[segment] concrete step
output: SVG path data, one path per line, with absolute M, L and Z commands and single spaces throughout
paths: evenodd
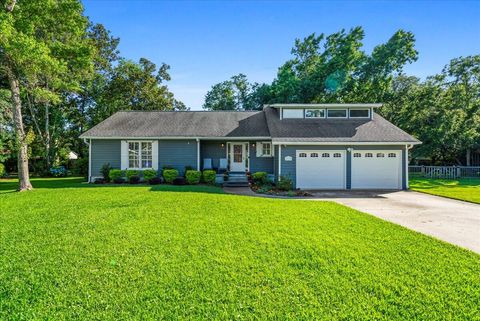
M 223 183 L 223 186 L 226 187 L 248 187 L 249 185 L 248 181 L 230 181 L 230 180 L 228 181 Z

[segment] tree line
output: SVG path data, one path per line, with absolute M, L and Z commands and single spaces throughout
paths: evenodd
M 399 127 L 412 134 L 424 143 L 413 150 L 413 158 L 419 160 L 428 159 L 430 163 L 447 165 L 458 164 L 469 165 L 471 149 L 480 148 L 480 55 L 462 57 L 453 59 L 437 74 L 422 80 L 417 77 L 406 75 L 403 71 L 404 66 L 418 59 L 414 35 L 410 32 L 399 30 L 386 42 L 375 47 L 369 55 L 363 49 L 364 31 L 360 26 L 347 31 L 343 30 L 330 35 L 320 34 L 312 34 L 305 38 L 296 40 L 291 51 L 292 58 L 279 67 L 276 77 L 270 84 L 250 83 L 245 74 L 239 74 L 213 86 L 206 96 L 203 108 L 207 110 L 259 110 L 264 104 L 279 103 L 354 103 L 381 102 L 385 105 L 377 112 Z
M 185 110 L 185 105 L 176 99 L 165 84 L 170 78 L 168 64 L 157 65 L 143 57 L 137 62 L 122 57 L 118 49 L 120 39 L 113 36 L 103 25 L 93 23 L 84 14 L 82 4 L 77 0 L 46 1 L 42 0 L 3 0 L 0 10 L 0 163 L 6 163 L 9 170 L 18 170 L 20 191 L 32 189 L 29 179 L 29 169 L 43 175 L 52 165 L 64 163 L 70 150 L 77 152 L 81 159 L 78 164 L 80 174 L 86 170 L 88 152 L 85 144 L 77 138 L 82 132 L 120 110 Z

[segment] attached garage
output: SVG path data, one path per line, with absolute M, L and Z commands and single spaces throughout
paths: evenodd
M 354 150 L 352 154 L 351 183 L 351 189 L 402 189 L 402 150 Z
M 296 187 L 303 189 L 346 189 L 346 154 L 344 150 L 297 150 L 296 155 Z

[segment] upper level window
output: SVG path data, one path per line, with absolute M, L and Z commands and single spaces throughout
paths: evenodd
M 349 117 L 352 118 L 369 118 L 370 116 L 370 110 L 368 109 L 350 109 L 349 112 Z
M 346 118 L 347 116 L 347 110 L 345 109 L 329 109 L 328 108 L 327 113 L 328 118 Z
M 305 118 L 324 118 L 325 116 L 325 110 L 323 109 L 306 109 L 305 112 Z
M 303 118 L 304 116 L 304 109 L 283 109 L 283 118 Z
M 129 142 L 128 145 L 129 148 L 128 153 L 128 160 L 129 168 L 152 168 L 153 163 L 152 158 L 152 142 Z

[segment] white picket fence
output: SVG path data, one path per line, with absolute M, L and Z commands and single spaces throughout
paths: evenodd
M 410 177 L 414 177 L 439 178 L 451 179 L 460 178 L 480 178 L 480 166 L 409 166 L 409 173 Z

